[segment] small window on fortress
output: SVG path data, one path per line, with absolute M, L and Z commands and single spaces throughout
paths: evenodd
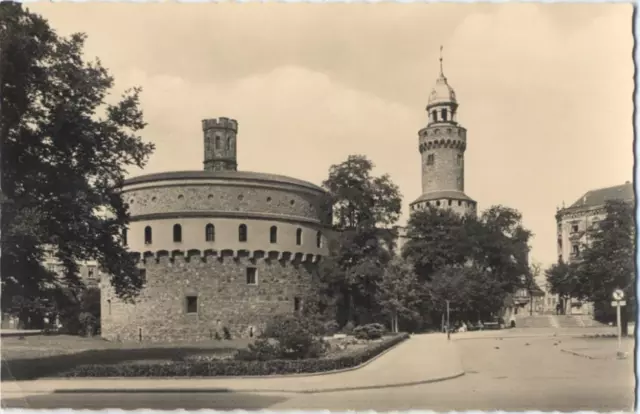
M 435 162 L 435 154 L 428 154 L 426 164 L 429 165 L 433 165 Z
M 442 109 L 441 112 L 441 116 L 443 121 L 447 121 L 447 111 L 446 109 Z
M 256 285 L 257 283 L 257 269 L 254 267 L 248 267 L 246 270 L 246 283 L 250 285 Z
M 448 206 L 451 206 L 452 204 L 452 200 L 448 200 Z
M 458 206 L 461 206 L 462 205 L 462 201 L 459 200 L 458 202 Z
M 434 110 L 432 112 L 432 120 L 433 122 L 437 122 L 437 112 L 438 111 Z
M 301 245 L 302 243 L 302 229 L 298 228 L 296 232 L 296 245 Z
M 270 229 L 270 243 L 277 243 L 277 232 L 278 230 L 276 226 L 272 226 Z
M 173 227 L 173 241 L 176 242 L 182 242 L 182 229 L 180 224 L 175 224 Z
M 462 154 L 458 154 L 457 157 L 457 165 L 462 165 L 463 156 Z
M 207 224 L 205 228 L 205 237 L 207 242 L 214 242 L 215 240 L 215 228 L 213 224 Z
M 440 206 L 440 204 L 441 204 L 439 200 L 437 201 L 436 202 L 436 206 Z
M 322 246 L 322 234 L 321 232 L 317 232 L 316 239 L 316 244 L 318 248 L 321 248 Z
M 216 136 L 215 141 L 215 149 L 220 149 L 221 145 L 221 140 L 220 136 Z
M 228 137 L 226 143 L 226 150 L 230 150 L 231 146 L 231 142 L 232 138 L 230 137 Z
M 152 242 L 152 229 L 150 226 L 146 226 L 144 232 L 145 245 L 146 244 L 151 244 Z
M 300 312 L 301 310 L 301 300 L 299 297 L 295 297 L 294 300 L 294 311 L 296 312 Z
M 186 312 L 189 313 L 197 313 L 198 311 L 198 297 L 196 296 L 187 296 L 186 299 Z
M 246 242 L 248 238 L 248 234 L 247 227 L 245 224 L 241 224 L 239 227 L 238 232 L 239 230 L 239 241 L 242 242 Z

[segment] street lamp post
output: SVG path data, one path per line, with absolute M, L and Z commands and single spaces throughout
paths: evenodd
M 446 307 L 447 331 L 447 339 L 450 340 L 450 301 L 448 300 L 446 300 Z

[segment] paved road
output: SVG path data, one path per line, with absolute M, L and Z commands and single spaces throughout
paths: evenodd
M 380 390 L 352 391 L 315 394 L 277 394 L 223 393 L 104 394 L 59 394 L 35 396 L 22 400 L 3 400 L 4 407 L 99 409 L 110 408 L 135 409 L 139 408 L 168 409 L 182 408 L 192 410 L 203 408 L 224 410 L 239 409 L 261 409 L 280 410 L 293 409 L 368 410 L 394 410 L 427 409 L 439 411 L 458 410 L 494 410 L 517 411 L 533 410 L 550 411 L 597 411 L 632 410 L 634 401 L 634 367 L 632 358 L 625 360 L 592 360 L 560 352 L 559 347 L 572 347 L 572 339 L 562 338 L 537 337 L 533 338 L 478 339 L 458 341 L 467 375 L 458 379 L 437 383 Z

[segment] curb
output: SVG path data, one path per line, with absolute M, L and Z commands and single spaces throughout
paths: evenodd
M 617 360 L 621 359 L 616 356 L 608 357 L 595 357 L 585 354 L 569 350 L 564 349 L 560 349 L 560 351 L 568 354 L 592 360 Z
M 400 383 L 354 387 L 344 387 L 302 390 L 270 389 L 230 389 L 212 388 L 208 389 L 204 388 L 195 389 L 181 388 L 176 388 L 164 389 L 158 388 L 142 389 L 144 388 L 134 389 L 130 388 L 126 389 L 86 389 L 54 390 L 53 394 L 78 394 L 82 393 L 105 394 L 116 394 L 121 393 L 125 394 L 134 393 L 278 393 L 309 394 L 366 390 L 392 388 L 441 382 L 458 378 L 464 376 L 466 373 L 462 371 L 455 374 L 444 377 L 435 378 L 424 380 Z
M 28 331 L 24 332 L 0 332 L 0 338 L 17 337 L 24 337 L 41 335 L 44 333 L 41 331 Z
M 564 349 L 560 349 L 561 352 L 576 356 L 593 360 L 598 359 L 606 359 L 604 358 L 597 358 L 584 354 L 568 350 Z

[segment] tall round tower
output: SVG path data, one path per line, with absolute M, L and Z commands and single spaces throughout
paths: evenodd
M 232 119 L 222 117 L 215 119 L 206 119 L 202 121 L 202 126 L 204 134 L 204 171 L 237 171 L 237 136 L 238 126 L 237 121 Z
M 440 75 L 430 94 L 426 108 L 428 116 L 427 126 L 419 131 L 419 151 L 421 155 L 422 167 L 422 195 L 410 205 L 411 211 L 431 205 L 437 207 L 450 208 L 461 214 L 476 214 L 476 202 L 464 193 L 464 155 L 466 148 L 466 129 L 457 122 L 457 115 L 458 103 L 454 89 L 450 86 L 443 72 L 442 54 L 440 60 Z

